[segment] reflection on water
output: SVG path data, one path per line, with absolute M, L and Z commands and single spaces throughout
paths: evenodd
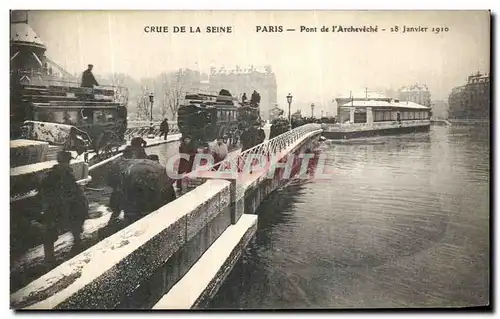
M 274 193 L 259 208 L 259 222 L 256 237 L 209 306 L 215 308 L 295 308 L 432 307 L 484 305 L 489 303 L 489 130 L 484 127 L 432 127 L 430 133 L 342 142 L 327 141 L 321 150 L 328 155 L 327 167 L 333 168 L 332 180 L 312 181 L 298 185 L 289 186 Z

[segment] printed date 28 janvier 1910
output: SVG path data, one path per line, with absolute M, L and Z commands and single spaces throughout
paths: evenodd
M 285 28 L 280 25 L 276 26 L 256 26 L 255 31 L 258 33 L 274 33 L 289 32 L 312 33 L 320 32 L 323 33 L 327 32 L 340 33 L 375 33 L 379 32 L 402 33 L 432 33 L 437 34 L 442 33 L 446 33 L 450 31 L 448 27 L 444 26 L 427 27 L 423 26 L 405 26 L 407 25 L 400 26 L 396 25 L 385 28 L 379 27 L 378 25 L 362 26 L 332 25 L 334 26 L 301 26 L 298 28 Z

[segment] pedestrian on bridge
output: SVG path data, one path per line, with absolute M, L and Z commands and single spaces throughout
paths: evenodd
M 58 163 L 50 170 L 40 183 L 39 192 L 43 210 L 42 222 L 44 226 L 44 234 L 43 239 L 45 259 L 47 263 L 51 263 L 55 261 L 54 250 L 54 243 L 57 239 L 60 233 L 69 230 L 73 236 L 73 251 L 79 252 L 81 248 L 81 234 L 83 231 L 83 225 L 88 216 L 88 201 L 82 189 L 77 183 L 70 165 L 71 153 L 63 151 L 58 153 L 57 159 Z
M 164 140 L 167 140 L 167 136 L 169 131 L 169 128 L 168 119 L 165 119 L 161 122 L 160 127 L 160 139 L 163 135 L 164 136 Z

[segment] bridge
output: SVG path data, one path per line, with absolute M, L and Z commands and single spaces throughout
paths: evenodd
M 322 132 L 319 124 L 306 124 L 243 152 L 234 154 L 221 163 L 207 163 L 183 178 L 183 184 L 194 189 L 189 192 L 65 262 L 11 295 L 11 308 L 18 309 L 186 309 L 203 307 L 215 294 L 256 231 L 258 216 L 254 215 L 258 206 L 267 195 L 288 181 L 287 174 L 293 175 L 302 172 L 300 154 L 315 148 Z

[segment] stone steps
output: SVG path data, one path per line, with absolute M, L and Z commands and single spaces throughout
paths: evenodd
M 15 167 L 27 165 L 45 161 L 47 160 L 47 155 L 49 151 L 49 143 L 40 141 L 29 140 L 25 139 L 19 139 L 10 141 L 10 168 Z

